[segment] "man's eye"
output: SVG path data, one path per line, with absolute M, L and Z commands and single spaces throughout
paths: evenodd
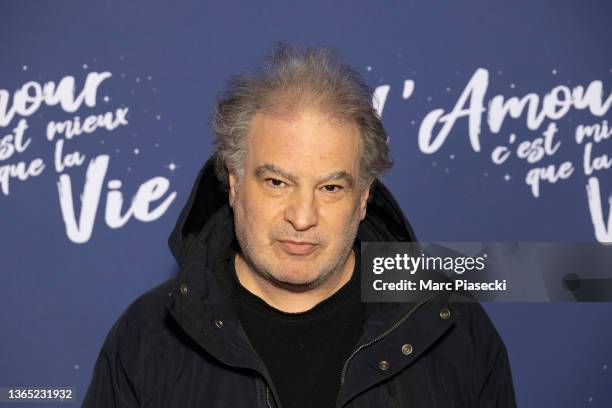
M 325 192 L 333 193 L 337 193 L 341 191 L 343 188 L 342 186 L 336 185 L 325 185 L 323 188 Z
M 282 188 L 282 187 L 287 184 L 280 180 L 272 178 L 269 178 L 265 180 L 266 184 L 273 188 Z

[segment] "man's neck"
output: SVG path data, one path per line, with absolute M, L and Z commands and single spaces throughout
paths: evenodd
M 252 269 L 239 251 L 235 256 L 235 264 L 236 274 L 241 285 L 250 292 L 264 300 L 266 303 L 276 309 L 289 313 L 297 313 L 309 310 L 324 300 L 330 297 L 350 280 L 355 266 L 355 255 L 352 249 L 343 266 L 329 276 L 327 280 L 313 289 L 301 291 L 296 291 L 289 288 L 278 285 L 266 279 Z

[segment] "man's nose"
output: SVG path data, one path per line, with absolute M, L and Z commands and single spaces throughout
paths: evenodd
M 292 224 L 293 228 L 298 231 L 304 231 L 318 224 L 318 206 L 314 192 L 302 191 L 296 191 L 291 197 L 284 214 L 285 220 Z

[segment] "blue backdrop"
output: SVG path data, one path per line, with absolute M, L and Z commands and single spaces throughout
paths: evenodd
M 178 2 L 152 0 L 124 2 L 28 1 L 0 3 L 0 266 L 2 272 L 0 320 L 0 386 L 74 386 L 81 398 L 87 387 L 102 340 L 117 317 L 135 297 L 177 272 L 165 242 L 196 174 L 212 149 L 208 117 L 227 76 L 261 63 L 275 41 L 335 46 L 376 91 L 378 107 L 388 132 L 395 165 L 385 178 L 422 241 L 554 241 L 583 242 L 612 241 L 612 142 L 610 120 L 612 57 L 610 53 L 612 3 L 604 1 L 472 2 L 320 1 L 302 2 Z M 519 405 L 526 407 L 612 407 L 612 304 L 608 303 L 485 304 L 508 347 Z

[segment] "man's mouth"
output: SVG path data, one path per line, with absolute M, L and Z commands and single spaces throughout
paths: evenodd
M 285 240 L 278 240 L 279 244 L 283 250 L 289 254 L 302 256 L 307 255 L 313 252 L 317 249 L 318 244 L 313 243 L 305 241 Z

